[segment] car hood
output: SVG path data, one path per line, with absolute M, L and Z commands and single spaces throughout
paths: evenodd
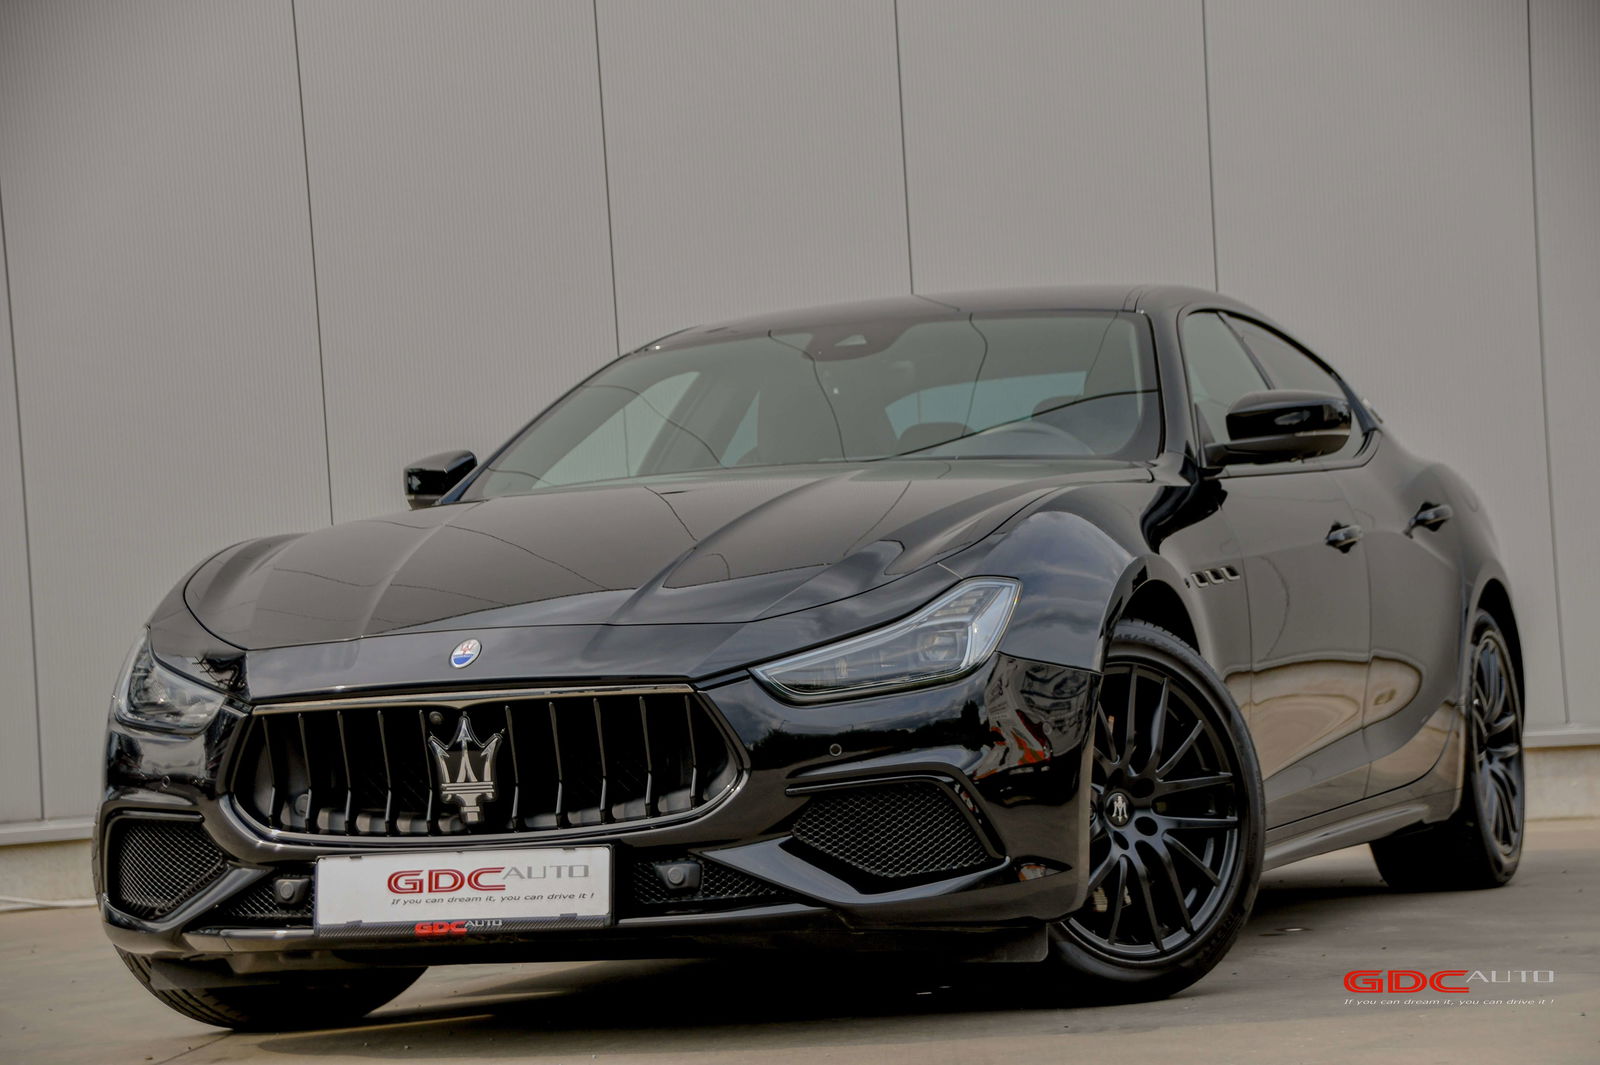
M 971 545 L 1039 501 L 1077 483 L 1148 478 L 1148 469 L 1123 463 L 941 462 L 923 460 L 717 473 L 553 490 L 422 509 L 235 545 L 198 568 L 184 589 L 184 602 L 202 626 L 240 648 L 259 649 L 464 626 L 627 625 L 746 622 L 814 607 L 868 591 Z

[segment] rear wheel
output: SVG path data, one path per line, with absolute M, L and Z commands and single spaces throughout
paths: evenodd
M 153 987 L 151 963 L 147 958 L 117 949 L 120 957 L 146 990 L 170 1008 L 201 1023 L 239 1030 L 276 1031 L 336 1027 L 354 1023 L 366 1014 L 397 997 L 420 977 L 424 969 L 375 969 L 281 974 L 272 983 L 183 989 Z
M 1165 997 L 1198 980 L 1218 962 L 1239 935 L 1253 903 L 1262 863 L 1264 829 L 1262 789 L 1253 747 L 1242 718 L 1228 691 L 1196 651 L 1168 632 L 1142 621 L 1118 624 L 1106 658 L 1094 737 L 1088 903 L 1053 927 L 1051 964 L 1083 993 L 1102 999 L 1138 1000 Z
M 1400 890 L 1429 891 L 1497 887 L 1509 881 L 1519 865 L 1523 837 L 1525 785 L 1522 745 L 1523 712 L 1509 646 L 1495 618 L 1480 610 L 1475 619 L 1467 652 L 1466 758 L 1460 804 L 1450 819 L 1371 843 L 1377 869 L 1389 885 Z

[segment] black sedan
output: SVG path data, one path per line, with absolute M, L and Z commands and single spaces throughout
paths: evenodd
M 410 512 L 230 546 L 183 577 L 154 612 L 113 693 L 96 877 L 106 929 L 134 974 L 173 1009 L 218 1026 L 288 1027 L 348 1021 L 394 997 L 428 965 L 472 961 L 699 955 L 768 947 L 900 951 L 944 959 L 1000 962 L 1100 997 L 1166 996 L 1205 975 L 1240 933 L 1264 868 L 1367 841 L 1387 882 L 1403 890 L 1497 886 L 1516 871 L 1523 823 L 1520 641 L 1505 578 L 1480 501 L 1454 472 L 1409 453 L 1335 371 L 1254 309 L 1205 290 L 1153 287 L 1018 290 L 838 306 L 687 329 L 616 360 L 573 389 L 482 464 L 460 451 L 406 469 Z

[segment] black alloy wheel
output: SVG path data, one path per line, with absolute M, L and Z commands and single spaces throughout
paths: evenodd
M 1524 819 L 1524 780 L 1520 705 L 1511 676 L 1509 652 L 1498 629 L 1490 627 L 1483 630 L 1474 647 L 1469 714 L 1474 769 L 1472 775 L 1477 810 L 1485 831 L 1503 860 L 1520 854 Z
M 1175 687 L 1171 678 L 1141 665 L 1123 664 L 1106 671 L 1096 729 L 1092 777 L 1090 905 L 1070 919 L 1076 933 L 1110 958 L 1139 959 L 1180 950 L 1205 924 L 1220 896 L 1222 883 L 1235 877 L 1240 858 L 1240 823 L 1237 778 L 1223 740 L 1189 694 Z
M 1238 935 L 1253 900 L 1263 858 L 1262 790 L 1254 753 L 1240 713 L 1220 681 L 1197 653 L 1171 634 L 1141 621 L 1119 624 L 1105 662 L 1094 732 L 1090 785 L 1090 848 L 1087 904 L 1057 925 L 1055 960 L 1072 973 L 1090 979 L 1089 991 L 1105 998 L 1153 998 L 1173 993 L 1208 972 Z
M 1449 819 L 1372 842 L 1371 847 L 1379 872 L 1392 888 L 1411 891 L 1438 891 L 1496 887 L 1510 881 L 1520 861 L 1525 821 L 1525 776 L 1522 737 L 1524 714 L 1515 661 L 1503 629 L 1493 616 L 1480 610 L 1475 617 L 1464 652 L 1464 770 L 1458 807 Z

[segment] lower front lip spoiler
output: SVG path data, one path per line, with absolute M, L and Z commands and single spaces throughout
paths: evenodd
M 295 952 L 381 946 L 480 945 L 548 942 L 601 930 L 600 926 L 575 925 L 557 930 L 548 928 L 519 933 L 492 932 L 441 937 L 418 936 L 399 929 L 382 936 L 321 932 L 314 928 L 201 928 L 182 934 L 183 943 L 195 952 L 218 955 L 265 952 Z M 725 924 L 734 919 L 741 925 L 782 922 L 799 917 L 826 915 L 825 909 L 787 902 L 779 905 L 728 912 L 620 918 L 603 929 L 608 936 L 621 932 L 683 931 L 692 934 L 700 926 Z

